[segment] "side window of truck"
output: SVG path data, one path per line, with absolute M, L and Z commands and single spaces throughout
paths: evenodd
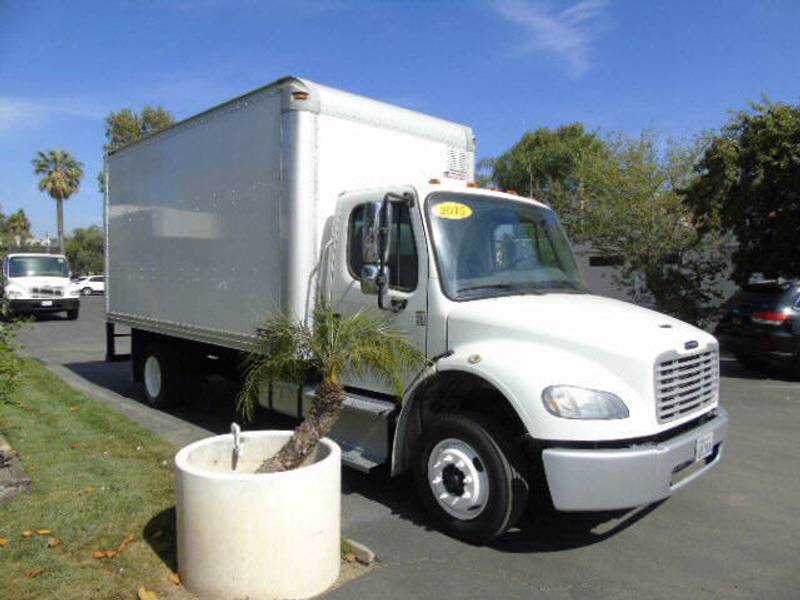
M 392 238 L 387 265 L 389 269 L 389 287 L 397 290 L 409 292 L 416 289 L 418 276 L 418 258 L 409 209 L 407 206 L 397 206 L 395 210 L 396 223 Z M 351 214 L 348 230 L 348 267 L 352 277 L 359 280 L 362 267 L 362 238 L 361 234 L 364 218 L 364 206 L 360 205 L 354 208 Z

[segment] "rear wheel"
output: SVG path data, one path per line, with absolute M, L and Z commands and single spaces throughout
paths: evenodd
M 179 389 L 179 375 L 177 367 L 177 362 L 171 352 L 164 345 L 153 345 L 146 349 L 142 368 L 144 400 L 151 406 L 157 408 L 162 408 L 175 403 Z
M 414 473 L 417 493 L 424 508 L 435 523 L 449 535 L 474 543 L 488 543 L 515 525 L 523 513 L 527 503 L 529 487 L 524 458 L 512 443 L 512 434 L 482 415 L 454 413 L 436 416 L 425 428 L 414 466 Z
M 86 287 L 81 290 L 81 294 L 84 296 L 88 296 L 92 294 L 92 288 L 88 287 Z

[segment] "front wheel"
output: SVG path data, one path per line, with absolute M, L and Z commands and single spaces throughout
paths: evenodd
M 81 290 L 81 295 L 86 296 L 90 296 L 92 293 L 92 288 L 88 287 L 86 287 Z
M 517 524 L 527 504 L 529 486 L 524 459 L 514 444 L 510 433 L 483 415 L 454 413 L 437 415 L 425 428 L 414 466 L 415 483 L 418 495 L 425 510 L 436 524 L 446 533 L 472 543 L 487 543 Z

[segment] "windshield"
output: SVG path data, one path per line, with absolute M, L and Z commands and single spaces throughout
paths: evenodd
M 29 256 L 21 257 L 13 257 L 9 259 L 9 277 L 42 276 L 65 277 L 69 277 L 69 271 L 66 258 L 58 256 Z
M 546 208 L 527 202 L 452 193 L 431 194 L 427 203 L 427 211 L 442 284 L 446 294 L 450 299 L 465 300 L 493 296 L 555 292 L 582 293 L 586 290 L 569 244 L 554 212 Z

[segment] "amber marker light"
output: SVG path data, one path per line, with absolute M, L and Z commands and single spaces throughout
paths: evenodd
M 292 97 L 296 100 L 304 100 L 308 99 L 309 95 L 309 93 L 304 91 L 294 91 L 296 92 L 292 92 Z

